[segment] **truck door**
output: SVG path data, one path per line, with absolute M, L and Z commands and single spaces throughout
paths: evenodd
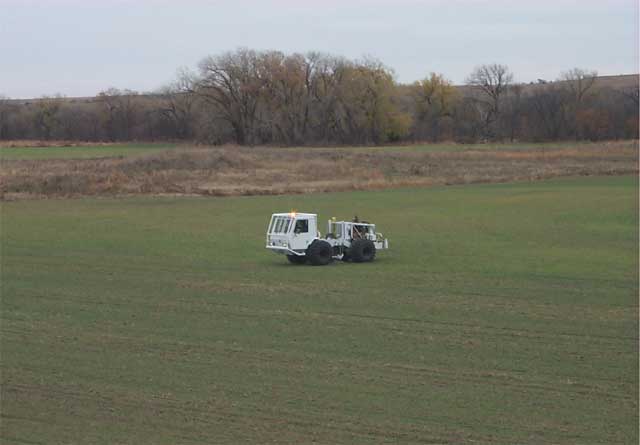
M 317 230 L 314 219 L 306 217 L 297 217 L 292 228 L 291 248 L 294 250 L 305 250 L 311 243 L 315 239 Z

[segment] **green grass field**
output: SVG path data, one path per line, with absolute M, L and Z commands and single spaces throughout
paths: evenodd
M 177 144 L 129 143 L 127 144 L 119 144 L 99 146 L 100 145 L 61 147 L 24 147 L 0 148 L 0 160 L 21 160 L 66 159 L 88 159 L 114 157 L 124 157 L 156 153 L 170 149 L 176 148 Z
M 0 148 L 0 160 L 30 160 L 59 159 L 89 159 L 115 157 L 127 157 L 155 153 L 181 147 L 177 144 L 165 143 L 121 143 L 101 146 L 97 145 L 64 147 L 22 147 Z M 351 146 L 339 147 L 333 147 L 332 150 L 343 150 L 369 152 L 373 151 L 404 152 L 412 151 L 421 152 L 458 152 L 474 150 L 490 151 L 495 150 L 520 150 L 567 149 L 595 145 L 590 143 L 562 142 L 554 142 L 552 143 L 517 143 L 467 144 L 442 143 L 434 144 L 419 144 L 399 146 L 355 147 Z M 300 150 L 300 147 L 283 147 L 282 150 Z M 321 150 L 327 150 L 327 147 L 317 147 Z M 304 147 L 309 150 L 314 147 Z
M 85 199 L 6 202 L 2 204 L 1 443 L 14 443 L 328 443 L 638 443 L 638 181 L 633 176 L 558 180 L 547 182 L 274 197 Z M 294 266 L 264 249 L 264 232 L 270 213 L 292 209 L 320 212 L 321 219 L 359 217 L 375 221 L 390 240 L 392 249 L 370 264 L 334 264 L 326 267 Z

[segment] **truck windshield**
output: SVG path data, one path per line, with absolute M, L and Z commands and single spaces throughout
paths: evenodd
M 271 229 L 271 233 L 288 233 L 292 222 L 292 218 L 287 216 L 276 216 L 272 224 Z

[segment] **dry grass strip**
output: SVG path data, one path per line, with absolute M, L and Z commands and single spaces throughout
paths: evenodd
M 638 141 L 624 141 L 599 144 L 566 145 L 557 148 L 511 149 L 506 148 L 458 151 L 429 152 L 412 149 L 315 148 L 229 147 L 197 148 L 186 147 L 140 157 L 75 160 L 26 160 L 4 161 L 0 173 L 0 196 L 5 199 L 25 197 L 58 197 L 149 194 L 211 195 L 216 196 L 299 193 L 378 189 L 397 187 L 522 181 L 532 181 L 562 176 L 638 174 Z

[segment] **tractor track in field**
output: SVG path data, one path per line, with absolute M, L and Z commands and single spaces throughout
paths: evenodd
M 425 318 L 407 318 L 343 312 L 315 311 L 301 311 L 282 309 L 255 309 L 234 304 L 206 301 L 205 306 L 227 309 L 223 315 L 245 318 L 255 318 L 260 319 L 266 316 L 276 316 L 293 315 L 300 319 L 306 319 L 320 315 L 328 318 L 349 319 L 361 319 L 382 322 L 407 323 L 434 326 L 442 326 L 446 328 L 463 328 L 467 329 L 466 333 L 477 335 L 481 331 L 486 331 L 485 334 L 494 337 L 522 337 L 530 339 L 550 339 L 557 340 L 564 337 L 568 341 L 575 339 L 582 339 L 589 342 L 594 339 L 615 342 L 637 342 L 640 338 L 636 337 L 595 334 L 584 334 L 568 332 L 550 332 L 527 329 L 458 322 L 449 322 Z M 131 307 L 132 302 L 97 302 L 79 297 L 71 298 L 65 294 L 64 301 L 73 301 L 87 306 L 98 305 Z M 184 306 L 180 307 L 179 312 L 202 313 L 202 308 L 193 309 L 186 307 L 186 300 Z M 30 298 L 36 298 L 46 300 L 55 300 L 55 296 L 35 296 L 31 295 Z M 157 306 L 152 302 L 143 305 L 155 308 Z M 402 328 L 391 326 L 389 330 L 402 330 Z M 171 307 L 176 307 L 173 303 Z
M 587 384 L 582 381 L 563 381 L 561 376 L 537 376 L 542 381 L 557 380 L 554 385 L 525 381 L 521 370 L 488 369 L 476 370 L 445 369 L 398 363 L 389 363 L 368 359 L 349 360 L 342 358 L 335 359 L 325 362 L 326 357 L 322 353 L 303 351 L 287 352 L 277 349 L 244 349 L 219 341 L 209 344 L 189 342 L 177 342 L 157 336 L 149 340 L 141 340 L 129 336 L 113 334 L 104 334 L 90 342 L 102 346 L 92 348 L 77 341 L 70 341 L 68 347 L 80 346 L 88 353 L 92 352 L 99 353 L 108 345 L 109 349 L 130 353 L 161 354 L 163 360 L 187 363 L 204 367 L 212 366 L 216 362 L 213 358 L 219 356 L 233 356 L 235 361 L 256 368 L 266 365 L 271 367 L 292 369 L 293 364 L 297 363 L 301 371 L 318 363 L 326 362 L 324 366 L 337 369 L 348 370 L 355 375 L 370 373 L 376 369 L 375 375 L 368 378 L 378 381 L 385 380 L 391 385 L 397 384 L 400 378 L 391 376 L 412 374 L 430 376 L 435 384 L 446 385 L 450 382 L 467 382 L 489 386 L 498 385 L 504 388 L 511 388 L 523 394 L 533 391 L 573 394 L 583 396 L 597 396 L 605 399 L 634 401 L 633 395 L 614 391 L 593 383 Z M 587 381 L 597 381 L 611 385 L 616 381 L 587 377 Z M 78 377 L 86 379 L 91 377 L 85 374 L 70 372 Z M 20 335 L 23 342 L 30 343 L 27 336 Z M 213 357 L 209 360 L 202 360 L 202 356 Z M 32 368 L 36 371 L 45 372 L 47 370 Z M 58 343 L 64 343 L 64 338 L 59 338 Z M 568 380 L 577 378 L 566 376 Z M 11 331 L 2 330 L 7 334 Z
M 445 387 L 454 383 L 458 385 L 462 383 L 477 384 L 489 387 L 497 387 L 512 394 L 516 392 L 526 397 L 539 392 L 545 394 L 570 395 L 589 398 L 596 397 L 614 400 L 634 402 L 633 394 L 615 394 L 609 390 L 578 383 L 571 383 L 562 387 L 526 382 L 502 372 L 472 373 L 407 365 L 394 365 L 360 361 L 350 362 L 341 361 L 330 365 L 358 375 L 366 370 L 376 369 L 380 375 L 368 377 L 377 384 L 397 385 L 413 373 L 431 378 L 424 385 L 435 385 Z M 207 420 L 213 413 L 233 422 L 246 423 L 259 419 L 270 424 L 286 417 L 285 423 L 304 427 L 317 424 L 317 419 L 307 420 L 309 416 L 297 416 L 295 411 L 279 411 L 277 416 L 265 414 L 268 410 L 256 405 L 250 414 L 233 413 L 234 408 L 229 406 L 221 407 L 209 405 L 205 408 L 197 408 L 189 405 L 190 401 L 164 396 L 148 396 L 143 400 L 134 400 L 126 396 L 105 396 L 95 392 L 54 388 L 48 386 L 16 384 L 4 385 L 5 396 L 15 393 L 31 396 L 35 394 L 67 404 L 72 400 L 92 402 L 111 412 L 125 408 L 147 410 L 151 407 L 154 412 L 167 414 L 167 410 L 182 415 L 198 415 L 198 419 L 191 419 L 205 424 L 216 425 Z M 291 357 L 278 351 L 268 351 L 268 358 L 261 358 L 263 351 L 232 351 L 232 354 L 242 353 L 241 361 L 256 366 L 252 363 L 274 363 L 274 358 L 285 356 L 284 360 L 275 361 L 283 368 L 290 367 Z M 364 426 L 359 428 L 330 427 L 331 430 L 345 431 L 351 434 L 363 434 L 363 429 L 370 429 Z M 414 436 L 402 433 L 403 437 L 420 441 L 439 440 L 432 437 Z M 354 418 L 347 420 L 333 419 L 333 422 L 343 422 L 348 425 L 358 424 L 358 420 Z M 375 437 L 397 437 L 397 433 L 392 435 L 385 434 L 381 430 L 371 434 Z M 294 397 L 295 389 L 290 389 L 291 395 L 281 394 L 283 398 Z M 398 376 L 391 378 L 389 369 Z M 87 379 L 86 375 L 76 374 L 78 377 Z M 319 409 L 319 414 L 326 413 L 325 409 Z M 205 366 L 211 362 L 199 362 Z M 194 361 L 186 359 L 192 365 Z M 40 372 L 48 372 L 45 368 Z M 94 419 L 90 415 L 87 420 Z
M 383 426 L 369 423 L 363 423 L 360 417 L 338 418 L 323 410 L 317 411 L 315 418 L 310 415 L 303 416 L 296 410 L 280 410 L 276 413 L 260 405 L 242 408 L 243 414 L 238 408 L 210 405 L 205 408 L 188 406 L 190 402 L 168 397 L 158 397 L 141 400 L 135 400 L 125 396 L 117 397 L 110 397 L 97 394 L 31 385 L 16 385 L 9 390 L 9 394 L 18 394 L 37 399 L 54 399 L 60 403 L 74 401 L 95 403 L 103 411 L 108 411 L 107 416 L 118 419 L 120 423 L 126 423 L 128 418 L 115 412 L 123 408 L 135 411 L 151 411 L 154 415 L 167 420 L 171 431 L 175 430 L 175 421 L 171 422 L 172 418 L 188 418 L 191 423 L 216 427 L 221 423 L 233 423 L 242 428 L 252 427 L 257 421 L 261 421 L 261 428 L 278 432 L 282 427 L 295 426 L 316 434 L 325 431 L 345 433 L 350 437 L 396 440 L 400 439 L 414 441 L 418 443 L 432 444 L 451 443 L 454 439 L 420 433 L 417 426 L 405 428 L 391 432 Z M 46 422 L 32 417 L 20 416 L 7 416 L 3 414 L 3 418 L 24 420 L 32 422 Z M 92 422 L 96 417 L 88 414 L 75 413 L 74 417 Z M 142 422 L 149 428 L 157 428 L 157 422 Z M 178 428 L 183 433 L 193 432 L 192 428 Z

